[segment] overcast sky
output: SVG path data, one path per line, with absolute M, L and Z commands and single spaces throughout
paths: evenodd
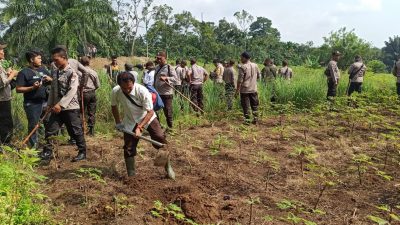
M 377 47 L 383 47 L 386 40 L 390 37 L 396 35 L 400 35 L 400 0 L 394 0 L 304 0 L 302 1 L 294 0 L 192 0 L 155 0 L 155 4 L 168 4 L 174 8 L 174 13 L 180 12 L 184 10 L 192 12 L 195 17 L 200 20 L 203 12 L 204 21 L 211 21 L 218 22 L 219 19 L 224 18 L 232 22 L 236 21 L 233 15 L 236 11 L 246 10 L 254 16 L 262 16 L 271 19 L 274 27 L 278 28 L 284 41 L 291 41 L 300 43 L 304 43 L 308 41 L 313 41 L 316 45 L 320 45 L 323 41 L 322 37 L 327 36 L 330 31 L 339 29 L 344 26 L 355 31 L 360 37 L 370 42 Z

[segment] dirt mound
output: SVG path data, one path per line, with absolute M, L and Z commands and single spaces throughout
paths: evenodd
M 138 64 L 142 64 L 146 63 L 149 59 L 145 57 L 118 57 L 117 61 L 119 65 L 123 67 L 125 63 L 131 63 L 135 65 Z M 109 65 L 111 62 L 111 60 L 106 58 L 93 58 L 91 62 L 91 67 L 95 69 L 96 70 L 103 70 L 105 65 Z

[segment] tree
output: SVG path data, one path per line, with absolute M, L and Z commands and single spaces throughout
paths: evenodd
M 383 60 L 383 61 L 389 70 L 392 68 L 395 62 L 400 56 L 400 38 L 399 36 L 395 36 L 392 38 L 391 36 L 388 41 L 385 41 L 385 47 L 382 48 Z
M 157 49 L 162 49 L 169 50 L 170 45 L 172 40 L 172 35 L 174 32 L 172 26 L 173 21 L 172 12 L 172 7 L 164 4 L 165 5 L 153 6 L 153 15 L 154 23 L 150 29 L 148 33 L 149 39 L 152 43 L 150 45 Z
M 254 19 L 254 17 L 246 11 L 244 10 L 240 11 L 242 12 L 238 12 L 234 13 L 234 15 L 238 22 L 240 27 L 243 34 L 244 40 L 244 48 L 247 49 L 247 38 L 248 34 L 247 33 L 250 25 Z
M 255 58 L 261 61 L 268 57 L 273 58 L 276 60 L 282 60 L 281 52 L 283 51 L 282 46 L 280 42 L 280 34 L 277 29 L 272 27 L 272 22 L 268 18 L 262 17 L 257 17 L 256 21 L 250 24 L 248 35 L 249 33 L 250 39 L 248 48 L 252 53 Z
M 354 62 L 354 57 L 357 55 L 361 55 L 367 63 L 374 56 L 371 56 L 373 49 L 371 44 L 362 39 L 355 34 L 354 29 L 349 31 L 345 27 L 330 33 L 330 36 L 324 38 L 324 45 L 321 47 L 329 50 L 324 52 L 324 56 L 322 57 L 328 61 L 330 57 L 331 52 L 336 50 L 342 52 L 342 59 L 338 62 L 338 66 L 342 69 L 345 69 Z
M 236 58 L 240 53 L 239 51 L 241 50 L 239 46 L 240 46 L 243 35 L 239 28 L 237 27 L 235 23 L 229 23 L 225 18 L 221 20 L 220 20 L 217 27 L 215 28 L 216 42 L 217 42 L 221 44 L 221 50 L 219 56 L 221 58 L 227 59 L 232 58 Z
M 63 44 L 68 47 L 70 55 L 74 56 L 78 54 L 78 48 L 86 49 L 88 43 L 95 43 L 100 49 L 105 49 L 105 54 L 109 54 L 114 48 L 113 43 L 108 41 L 114 36 L 118 36 L 119 28 L 115 19 L 117 15 L 113 9 L 110 2 L 106 0 L 76 0 L 72 1 L 58 0 L 45 0 L 37 1 L 15 0 L 3 0 L 4 8 L 1 9 L 0 16 L 1 20 L 8 26 L 4 38 L 10 46 L 8 50 L 13 55 L 22 54 L 27 48 L 37 47 L 48 50 L 58 44 Z
M 130 43 L 130 55 L 133 56 L 134 54 L 136 37 L 137 37 L 139 27 L 142 20 L 139 14 L 139 9 L 141 2 L 141 0 L 132 0 L 122 5 L 124 6 L 119 13 L 119 21 L 122 29 L 121 32 L 122 36 L 127 43 Z
M 145 26 L 145 30 L 146 34 L 145 33 L 146 47 L 146 57 L 149 58 L 149 46 L 147 34 L 148 33 L 149 25 L 151 21 L 153 15 L 151 14 L 150 9 L 151 5 L 152 5 L 154 0 L 144 0 L 145 4 L 145 5 L 142 10 L 142 18 Z
M 217 57 L 219 52 L 220 52 L 220 44 L 217 43 L 216 38 L 215 31 L 216 27 L 214 23 L 210 22 L 201 22 L 197 24 L 195 29 L 197 34 L 199 38 L 199 43 L 198 45 L 201 52 L 201 57 L 207 61 L 209 60 Z

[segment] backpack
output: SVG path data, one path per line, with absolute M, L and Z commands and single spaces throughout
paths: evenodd
M 153 108 L 154 111 L 157 111 L 163 108 L 164 108 L 164 104 L 159 94 L 155 89 L 154 87 L 149 85 L 145 85 L 145 86 L 149 91 L 152 94 Z
M 355 76 L 358 75 L 359 72 L 364 68 L 364 64 L 362 64 L 362 65 L 358 70 L 354 72 L 354 71 L 350 74 L 349 78 L 350 80 L 354 79 Z

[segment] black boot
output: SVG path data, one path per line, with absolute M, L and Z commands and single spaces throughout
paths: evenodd
M 126 166 L 128 177 L 136 176 L 135 175 L 135 160 L 134 156 L 130 157 L 126 157 L 125 160 Z
M 94 127 L 89 127 L 89 132 L 88 130 L 87 135 L 92 136 L 93 138 L 94 134 Z
M 44 150 L 40 153 L 39 154 L 39 158 L 43 161 L 49 161 L 53 159 L 53 152 L 50 150 Z
M 68 144 L 71 145 L 76 145 L 76 140 L 75 140 L 72 138 L 71 137 L 68 141 Z
M 77 156 L 71 160 L 73 161 L 71 162 L 76 162 L 81 161 L 86 159 L 86 152 L 84 151 L 79 151 Z

